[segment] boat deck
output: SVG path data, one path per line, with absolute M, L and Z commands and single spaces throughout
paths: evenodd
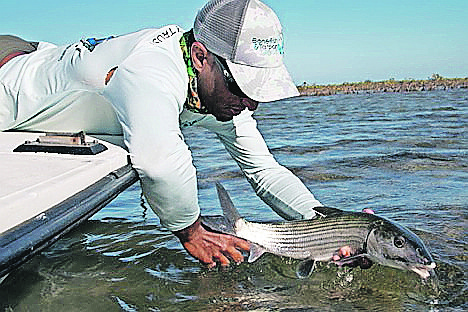
M 108 149 L 96 155 L 79 155 L 38 152 L 14 152 L 13 150 L 26 141 L 35 141 L 41 133 L 11 132 L 0 132 L 0 175 L 2 179 L 0 186 L 0 263 L 0 277 L 55 241 L 70 229 L 88 218 L 138 179 L 128 160 L 128 153 L 122 148 L 99 140 Z M 86 142 L 96 140 L 86 136 Z

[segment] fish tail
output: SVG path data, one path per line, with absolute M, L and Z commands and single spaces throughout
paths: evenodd
M 229 195 L 225 189 L 220 183 L 216 182 L 216 185 L 219 199 L 223 212 L 223 213 L 229 224 L 234 230 L 235 228 L 236 223 L 240 218 L 241 220 L 241 217 L 234 205 Z

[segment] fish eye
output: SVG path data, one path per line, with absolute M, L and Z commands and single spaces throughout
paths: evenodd
M 396 236 L 398 237 L 394 237 L 394 245 L 395 247 L 400 248 L 404 247 L 405 243 L 406 242 L 404 237 L 400 236 Z

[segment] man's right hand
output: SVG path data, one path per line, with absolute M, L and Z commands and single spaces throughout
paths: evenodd
M 250 251 L 250 244 L 246 241 L 230 235 L 216 233 L 206 230 L 201 224 L 200 217 L 194 224 L 182 230 L 174 232 L 185 248 L 191 255 L 210 268 L 214 268 L 219 262 L 221 266 L 228 266 L 230 263 L 230 259 L 237 263 L 243 262 L 244 258 L 241 251 Z

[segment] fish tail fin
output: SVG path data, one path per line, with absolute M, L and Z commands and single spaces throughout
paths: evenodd
M 230 225 L 234 228 L 236 223 L 241 217 L 234 205 L 228 193 L 225 189 L 220 183 L 216 182 L 216 185 L 219 199 L 223 212 L 224 215 L 228 221 Z
M 225 219 L 228 223 L 226 225 L 228 232 L 232 233 L 237 234 L 237 221 L 242 220 L 245 222 L 241 217 L 234 205 L 228 193 L 220 183 L 216 182 L 216 185 L 219 199 L 223 212 Z M 255 261 L 263 255 L 266 251 L 263 247 L 254 243 L 251 243 L 250 253 L 249 255 L 248 262 L 250 263 Z M 245 224 L 244 222 L 240 224 Z

